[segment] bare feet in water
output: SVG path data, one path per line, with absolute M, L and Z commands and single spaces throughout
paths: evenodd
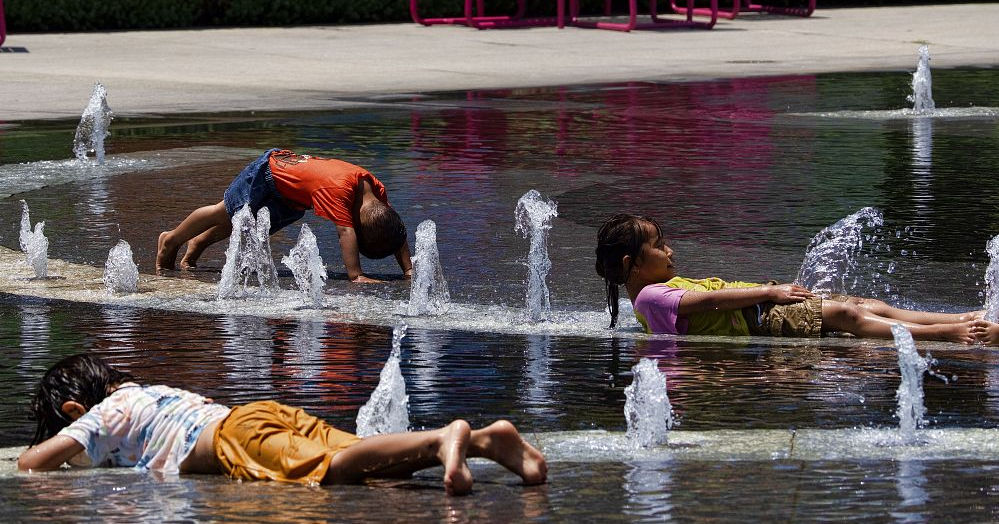
M 983 344 L 992 346 L 999 345 L 999 324 L 982 320 L 978 320 L 973 322 L 971 330 L 972 335 L 976 338 L 976 341 Z
M 520 476 L 526 485 L 540 484 L 546 482 L 547 476 L 547 465 L 542 453 L 523 439 L 513 424 L 505 420 L 500 420 L 484 428 L 472 432 L 470 451 L 473 456 L 479 456 L 493 460 Z
M 446 492 L 450 495 L 465 495 L 471 492 L 474 480 L 466 462 L 466 456 L 471 436 L 471 429 L 467 422 L 460 420 L 456 420 L 444 428 L 441 442 L 437 451 L 438 458 L 444 467 L 443 481 Z
M 156 259 L 156 270 L 171 270 L 175 269 L 175 263 L 179 246 L 168 248 L 166 238 L 169 232 L 161 232 L 158 238 L 157 254 Z

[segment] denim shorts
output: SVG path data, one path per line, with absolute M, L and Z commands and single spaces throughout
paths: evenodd
M 249 203 L 251 211 L 256 215 L 261 207 L 266 207 L 270 214 L 270 235 L 302 218 L 305 214 L 304 210 L 297 209 L 288 203 L 276 189 L 269 165 L 269 157 L 272 152 L 279 149 L 270 149 L 248 165 L 239 173 L 226 190 L 223 198 L 226 210 L 230 218 L 245 205 Z

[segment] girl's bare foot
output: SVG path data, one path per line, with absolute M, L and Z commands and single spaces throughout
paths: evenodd
M 977 341 L 986 345 L 999 345 L 999 324 L 985 321 L 986 320 L 978 320 L 973 322 L 973 326 L 971 330 Z
M 196 269 L 197 266 L 195 261 L 190 261 L 185 255 L 181 260 L 178 267 L 182 270 L 189 270 Z
M 442 429 L 443 434 L 437 453 L 439 459 L 444 468 L 444 475 L 443 480 L 446 492 L 451 495 L 464 495 L 471 492 L 474 480 L 466 462 L 466 456 L 471 435 L 471 429 L 467 422 L 461 420 L 457 420 Z
M 940 327 L 940 338 L 944 340 L 966 344 L 973 344 L 979 341 L 973 331 L 975 325 L 983 321 L 977 320 L 973 320 L 952 324 L 938 324 L 933 327 Z
M 168 248 L 166 238 L 169 232 L 161 232 L 158 238 L 156 265 L 156 270 L 162 270 L 166 269 L 171 270 L 175 268 L 175 262 L 179 246 L 169 247 Z
M 470 449 L 473 455 L 491 459 L 520 476 L 526 485 L 540 484 L 545 482 L 547 477 L 547 465 L 543 454 L 523 439 L 513 424 L 505 420 L 500 420 L 484 428 L 472 432 L 472 437 Z

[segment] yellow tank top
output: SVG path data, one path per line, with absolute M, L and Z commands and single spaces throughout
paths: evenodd
M 701 312 L 687 315 L 688 323 L 687 334 L 698 335 L 745 336 L 750 334 L 746 320 L 740 309 Z M 666 286 L 700 292 L 708 292 L 728 288 L 737 288 L 756 287 L 762 284 L 737 281 L 728 282 L 716 277 L 712 277 L 701 279 L 690 279 L 677 276 L 665 283 Z

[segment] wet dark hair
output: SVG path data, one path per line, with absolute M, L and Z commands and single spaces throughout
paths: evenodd
M 68 401 L 74 401 L 83 405 L 88 410 L 106 398 L 112 388 L 122 383 L 133 380 L 132 375 L 114 369 L 100 358 L 90 354 L 77 354 L 60 360 L 47 371 L 40 381 L 39 387 L 29 406 L 37 423 L 36 430 L 31 445 L 36 445 L 52 437 L 72 422 L 72 418 L 62 411 L 63 404 Z
M 407 230 L 398 213 L 388 205 L 380 201 L 374 201 L 362 207 L 359 218 L 355 226 L 355 231 L 358 241 L 358 247 L 361 254 L 370 259 L 380 259 L 396 253 L 407 240 Z
M 611 316 L 611 329 L 616 325 L 618 314 L 619 286 L 627 282 L 630 267 L 624 267 L 623 259 L 627 254 L 633 261 L 641 254 L 643 245 L 652 238 L 646 225 L 653 226 L 658 236 L 662 236 L 661 226 L 653 219 L 649 217 L 625 214 L 618 214 L 606 221 L 598 231 L 595 268 L 598 275 L 605 280 L 607 305 Z

